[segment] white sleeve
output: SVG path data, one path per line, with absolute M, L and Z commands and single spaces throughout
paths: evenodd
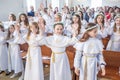
M 21 34 L 15 31 L 13 35 L 14 37 L 14 41 L 13 42 L 17 44 L 24 44 L 26 42 L 24 38 L 24 37 L 21 36 Z
M 101 41 L 100 40 L 98 41 L 100 53 L 98 55 L 98 61 L 101 68 L 104 67 L 105 67 L 106 64 L 103 57 L 103 52 L 102 54 L 103 50 L 103 46 L 104 47 Z
M 113 27 L 108 27 L 107 30 L 108 35 L 112 35 L 113 33 Z
M 104 60 L 103 53 L 101 53 L 103 52 L 99 53 L 98 57 L 98 61 L 101 68 L 104 68 L 106 64 Z
M 81 60 L 83 52 L 83 43 L 76 43 L 74 46 L 74 47 L 76 50 L 76 52 L 74 60 L 74 67 L 76 68 L 80 68 Z
M 77 43 L 78 41 L 79 40 L 75 37 L 69 38 L 68 36 L 67 42 L 67 46 L 73 45 Z

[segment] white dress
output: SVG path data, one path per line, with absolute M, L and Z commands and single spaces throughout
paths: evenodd
M 21 21 L 20 32 L 22 36 L 23 36 L 27 35 L 28 31 L 28 28 L 26 26 L 25 28 L 22 22 Z
M 101 30 L 99 25 L 97 25 L 98 29 L 97 36 L 97 38 L 101 40 L 103 38 L 107 37 L 108 33 L 107 32 L 107 28 L 105 27 L 103 31 Z
M 8 29 L 10 25 L 13 25 L 17 22 L 15 21 L 4 21 L 6 22 L 2 22 L 4 26 L 5 29 Z
M 120 53 L 120 33 L 118 32 L 114 32 L 112 28 L 111 31 L 109 30 L 110 33 L 108 34 L 111 34 L 111 37 L 109 41 L 106 49 L 108 50 L 115 51 L 119 51 Z
M 6 51 L 8 51 L 7 47 L 6 40 L 5 41 L 6 36 L 5 32 L 0 31 L 0 70 L 3 71 L 7 70 L 8 68 L 8 52 Z
M 87 26 L 87 21 L 83 19 L 84 20 L 81 20 L 82 25 L 85 29 Z
M 42 58 L 41 53 L 41 49 L 39 45 L 43 44 L 40 42 L 42 39 L 43 38 L 38 35 L 35 36 L 35 35 L 31 33 L 30 36 L 29 40 L 28 41 L 25 36 L 25 39 L 29 46 L 28 50 L 26 63 L 25 72 L 24 80 L 44 80 L 43 67 Z M 39 42 L 41 44 L 38 44 L 38 40 Z
M 80 75 L 79 80 L 97 80 L 97 76 L 98 70 L 99 68 L 97 67 L 99 64 L 100 68 L 104 67 L 104 66 L 106 63 L 104 61 L 102 53 L 103 47 L 102 42 L 99 40 L 95 38 L 91 38 L 89 39 L 85 42 L 80 42 L 74 45 L 74 48 L 76 48 L 76 53 L 74 61 L 74 66 L 75 68 L 79 68 L 80 70 Z
M 77 39 L 76 38 L 72 38 L 71 40 L 71 38 L 60 35 L 57 35 L 53 34 L 55 35 L 51 36 L 45 38 L 46 42 L 45 44 L 49 47 L 51 48 L 52 52 L 50 64 L 50 80 L 72 80 L 71 75 L 70 67 L 67 55 L 65 51 L 67 46 L 71 45 L 77 42 Z
M 14 38 L 7 41 L 9 43 L 8 50 L 8 57 L 9 61 L 8 59 L 9 65 L 8 63 L 9 67 L 9 69 L 8 69 L 10 73 L 12 69 L 13 71 L 14 69 L 14 73 L 18 73 L 23 71 L 24 70 L 23 63 L 22 59 L 20 53 L 21 55 L 19 44 L 20 44 L 17 37 L 18 35 L 18 33 L 17 35 L 15 31 L 13 35 L 14 37 Z
M 53 28 L 54 20 L 53 18 L 44 13 L 42 16 L 45 21 L 46 21 L 46 25 L 47 27 L 48 33 L 52 33 L 53 32 Z
M 38 22 L 39 18 L 38 15 L 37 17 L 33 17 L 33 21 L 36 22 Z
M 72 25 L 69 25 L 66 30 L 65 34 L 69 37 L 72 37 L 73 33 L 77 32 L 79 32 L 75 30 L 77 29 L 72 28 Z M 85 31 L 85 29 L 82 25 L 80 31 L 80 32 L 77 37 L 77 39 L 80 39 Z

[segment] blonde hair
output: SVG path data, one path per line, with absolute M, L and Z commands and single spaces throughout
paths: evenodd
M 12 27 L 15 29 L 14 25 L 10 25 L 10 27 L 8 29 L 7 40 L 11 39 L 10 38 L 10 36 L 11 34 L 9 29 Z M 13 36 L 12 37 L 13 39 Z
M 116 22 L 113 27 L 113 31 L 116 32 L 117 31 Z M 115 16 L 115 20 L 118 18 L 120 18 L 120 14 L 119 14 Z M 119 29 L 119 34 L 120 32 L 120 27 Z
M 33 25 L 34 25 L 37 30 L 38 28 L 37 33 L 38 34 L 39 33 L 39 29 L 38 24 L 37 22 L 31 22 L 30 26 Z M 27 40 L 29 40 L 31 32 L 30 27 L 29 28 L 27 36 Z

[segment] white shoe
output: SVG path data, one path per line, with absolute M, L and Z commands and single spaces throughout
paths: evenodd
M 10 75 L 10 78 L 14 78 L 19 75 L 14 73 L 11 77 Z

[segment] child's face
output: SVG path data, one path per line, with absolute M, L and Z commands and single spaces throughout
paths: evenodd
M 10 33 L 13 33 L 15 29 L 14 29 L 13 25 L 12 27 L 11 25 L 9 29 Z
M 61 25 L 56 25 L 54 29 L 54 33 L 58 35 L 61 35 L 63 32 L 63 26 Z
M 79 16 L 82 17 L 82 13 L 80 11 Z
M 39 12 L 35 12 L 35 16 L 39 16 Z
M 117 18 L 115 21 L 116 25 L 120 26 L 120 18 Z
M 97 23 L 102 23 L 103 19 L 104 20 L 103 16 L 98 16 L 97 19 Z
M 36 25 L 31 24 L 30 29 L 33 33 L 37 33 L 38 30 L 37 29 L 35 26 Z
M 74 16 L 73 17 L 73 21 L 74 23 L 78 23 L 78 17 Z
M 95 38 L 97 34 L 97 28 L 94 29 L 90 31 L 88 31 L 89 36 Z
M 10 16 L 8 17 L 11 22 L 13 19 L 12 15 L 8 15 Z
M 114 13 L 111 13 L 111 17 L 114 17 Z
M 61 21 L 60 17 L 57 15 L 55 15 L 54 18 L 54 22 L 58 22 Z
M 25 21 L 25 16 L 24 15 L 20 15 L 22 16 L 20 17 L 21 21 Z
M 40 24 L 44 23 L 44 19 L 41 17 L 39 17 L 39 23 L 42 23 Z

